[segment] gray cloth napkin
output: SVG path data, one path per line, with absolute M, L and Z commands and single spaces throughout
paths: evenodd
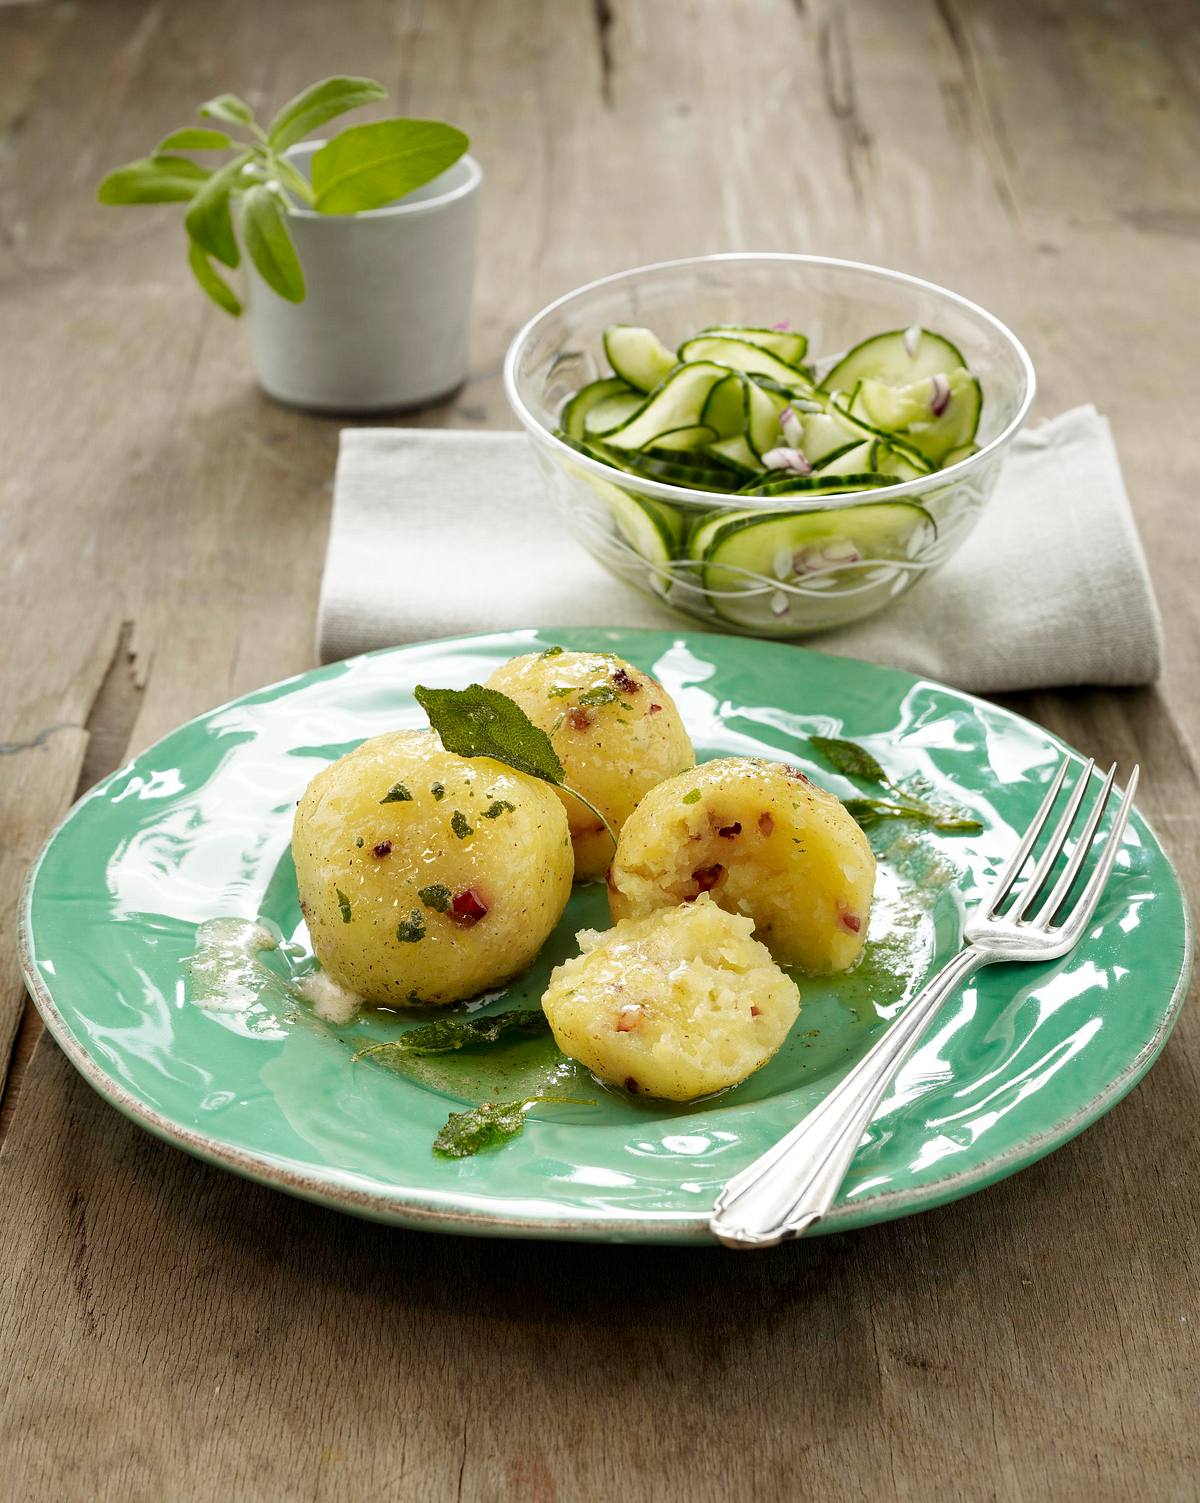
M 852 626 L 802 639 L 805 646 L 904 668 L 973 691 L 999 691 L 1071 684 L 1133 685 L 1154 680 L 1161 669 L 1162 637 L 1159 613 L 1107 421 L 1088 405 L 1026 430 L 1014 443 L 996 491 L 975 531 L 944 567 L 880 613 Z M 343 430 L 336 475 L 332 527 L 320 604 L 318 648 L 322 662 L 408 641 L 526 626 L 682 626 L 681 617 L 606 573 L 567 532 L 546 492 L 523 433 L 375 428 Z

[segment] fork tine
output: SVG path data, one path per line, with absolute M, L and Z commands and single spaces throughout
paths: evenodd
M 1139 779 L 1140 767 L 1135 764 L 1129 777 L 1123 798 L 1107 837 L 1097 865 L 1073 910 L 1060 927 L 1061 933 L 1075 944 L 1093 915 L 1118 855 Z
M 1016 922 L 1020 919 L 1045 882 L 1054 864 L 1062 852 L 1088 786 L 1094 766 L 1094 760 L 1089 757 L 1082 769 L 1080 775 L 1045 849 L 1037 861 L 1031 874 L 1005 916 L 1009 921 Z
M 1014 879 L 1023 864 L 1045 824 L 1062 787 L 1069 764 L 1069 759 L 1064 757 L 1036 815 L 1022 837 L 1017 847 L 993 882 L 989 892 L 981 902 L 979 911 L 981 916 L 991 916 L 1010 890 Z
M 1097 828 L 1107 805 L 1118 766 L 1114 762 L 1108 770 L 1103 786 L 1086 819 L 1084 825 L 1065 866 L 1048 897 L 1031 921 L 1035 926 L 1046 927 L 1069 894 L 1074 881 L 1089 851 Z

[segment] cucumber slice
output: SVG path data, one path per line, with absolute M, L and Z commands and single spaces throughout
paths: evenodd
M 812 413 L 803 415 L 801 450 L 814 466 L 862 440 L 861 432 L 832 413 Z
M 858 472 L 839 475 L 812 474 L 807 476 L 791 475 L 784 479 L 759 478 L 737 491 L 738 495 L 771 497 L 808 494 L 846 494 L 886 487 L 898 483 L 894 477 L 868 472 Z
M 979 452 L 979 446 L 973 443 L 952 450 L 946 455 L 942 462 L 941 468 L 948 468 L 969 458 Z
M 918 453 L 898 443 L 889 444 L 880 439 L 871 442 L 867 468 L 878 473 L 894 476 L 902 482 L 917 479 L 931 472 L 932 466 Z
M 706 465 L 694 462 L 693 452 L 659 449 L 653 452 L 644 451 L 624 452 L 601 445 L 594 452 L 596 457 L 616 466 L 637 477 L 688 488 L 727 493 L 731 487 L 731 477 L 728 471 L 714 464 Z
M 765 389 L 753 381 L 746 381 L 747 403 L 747 424 L 745 436 L 750 447 L 758 457 L 773 448 L 782 445 L 785 441 L 779 419 L 780 414 L 788 404 L 788 398 L 775 392 Z
M 839 453 L 830 456 L 813 468 L 822 476 L 835 476 L 858 475 L 876 470 L 871 461 L 872 442 L 865 440 L 857 444 L 853 444 Z
M 645 497 L 631 495 L 616 485 L 597 477 L 588 475 L 588 482 L 604 501 L 622 538 L 649 564 L 662 566 L 671 560 L 683 535 L 683 522 L 673 508 Z
M 707 327 L 700 332 L 730 337 L 765 348 L 789 365 L 798 367 L 808 349 L 808 340 L 806 335 L 788 330 L 734 325 L 716 325 Z
M 706 539 L 702 577 L 717 613 L 733 624 L 752 630 L 778 631 L 787 627 L 793 597 L 783 586 L 818 580 L 832 588 L 867 560 L 895 561 L 913 558 L 936 539 L 936 525 L 925 508 L 904 500 L 845 508 L 766 515 L 759 511 L 726 516 L 724 524 L 713 528 Z M 695 556 L 695 537 L 689 551 Z
M 603 397 L 587 410 L 583 419 L 583 435 L 600 436 L 626 422 L 641 405 L 644 398 L 638 393 L 627 389 Z
M 945 374 L 965 364 L 962 354 L 950 341 L 925 329 L 918 329 L 914 338 L 909 331 L 899 330 L 873 336 L 850 349 L 823 378 L 819 386 L 822 391 L 851 390 L 861 379 L 874 378 L 895 386 L 937 374 Z
M 708 444 L 705 451 L 738 474 L 747 476 L 761 474 L 763 467 L 758 456 L 748 443 L 744 434 L 738 434 L 733 437 Z M 737 488 L 731 484 L 730 489 Z
M 748 382 L 741 373 L 732 372 L 711 389 L 700 415 L 701 421 L 714 429 L 718 438 L 723 440 L 744 433 L 747 424 Z
M 811 391 L 811 383 L 803 373 L 768 350 L 743 340 L 721 335 L 699 335 L 681 345 L 678 354 L 679 360 L 689 364 L 698 361 L 716 361 L 729 368 L 768 377 L 778 382 L 789 391 Z
M 637 412 L 621 427 L 605 435 L 606 442 L 620 449 L 641 449 L 653 443 L 661 443 L 665 434 L 677 433 L 681 428 L 699 426 L 702 411 L 711 389 L 729 374 L 728 367 L 711 362 L 697 362 L 676 367 L 645 399 Z M 716 438 L 715 431 L 706 428 L 707 437 Z
M 665 450 L 694 450 L 714 440 L 717 436 L 714 429 L 704 424 L 688 424 L 675 429 L 669 430 L 656 436 L 653 447 Z
M 977 432 L 982 404 L 982 393 L 978 382 L 965 368 L 959 367 L 947 376 L 948 397 L 940 414 L 908 425 L 903 432 L 903 441 L 937 468 L 951 451 L 971 445 Z
M 605 353 L 616 375 L 641 392 L 647 393 L 663 381 L 677 363 L 674 354 L 666 348 L 651 330 L 638 326 L 613 325 L 606 330 L 604 336 Z
M 626 382 L 617 377 L 608 377 L 590 383 L 583 387 L 564 404 L 560 418 L 562 430 L 571 438 L 580 439 L 584 437 L 586 416 L 596 406 L 614 396 L 630 393 L 631 389 Z

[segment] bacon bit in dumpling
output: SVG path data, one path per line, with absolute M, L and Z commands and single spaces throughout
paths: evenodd
M 391 854 L 392 850 L 392 842 L 385 839 L 376 844 L 373 848 L 372 853 L 375 858 L 381 859 Z
M 639 1087 L 636 1078 L 630 1076 L 625 1078 L 624 1083 L 625 1088 L 632 1093 L 638 1093 Z
M 772 815 L 765 810 L 759 817 L 757 823 L 759 833 L 765 838 L 769 837 L 772 833 L 774 829 L 774 820 Z
M 651 703 L 647 711 L 651 714 L 659 713 L 663 708 L 661 704 L 657 703 Z
M 861 931 L 862 923 L 860 916 L 852 912 L 844 911 L 839 914 L 839 921 L 846 930 L 853 933 L 858 933 Z
M 619 667 L 611 676 L 611 681 L 622 693 L 631 695 L 640 691 L 642 685 L 628 673 L 624 667 Z
M 800 769 L 790 765 L 784 765 L 783 770 L 785 775 L 794 780 L 807 784 L 811 781 Z
M 576 707 L 568 711 L 566 719 L 571 728 L 578 731 L 586 730 L 592 723 L 592 718 L 587 710 Z
M 489 908 L 475 888 L 467 888 L 455 895 L 452 900 L 449 917 L 460 926 L 471 927 L 488 914 Z
M 725 873 L 725 868 L 720 862 L 709 866 L 696 869 L 692 874 L 693 880 L 698 884 L 698 893 L 710 891 L 721 879 Z
M 729 825 L 718 828 L 718 835 L 722 838 L 729 839 L 733 839 L 740 835 L 742 828 L 740 822 L 735 822 Z
M 625 1033 L 632 1031 L 638 1026 L 644 1014 L 644 1008 L 639 1004 L 633 1003 L 622 1006 L 618 1013 L 615 1026 L 617 1031 Z
M 761 1009 L 755 1005 L 751 1005 L 750 1012 L 751 1017 L 757 1017 L 761 1015 Z

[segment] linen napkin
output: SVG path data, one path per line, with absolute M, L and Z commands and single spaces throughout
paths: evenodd
M 849 626 L 802 639 L 804 646 L 903 668 L 977 693 L 1076 684 L 1131 685 L 1153 681 L 1162 666 L 1162 634 L 1158 608 L 1106 418 L 1086 405 L 1027 430 L 1015 440 L 995 492 L 975 530 L 944 567 L 876 615 Z M 526 626 L 684 626 L 683 618 L 604 571 L 569 534 L 547 494 L 524 433 L 373 428 L 343 430 L 335 482 L 332 524 L 320 604 L 317 646 L 322 662 L 408 641 Z

